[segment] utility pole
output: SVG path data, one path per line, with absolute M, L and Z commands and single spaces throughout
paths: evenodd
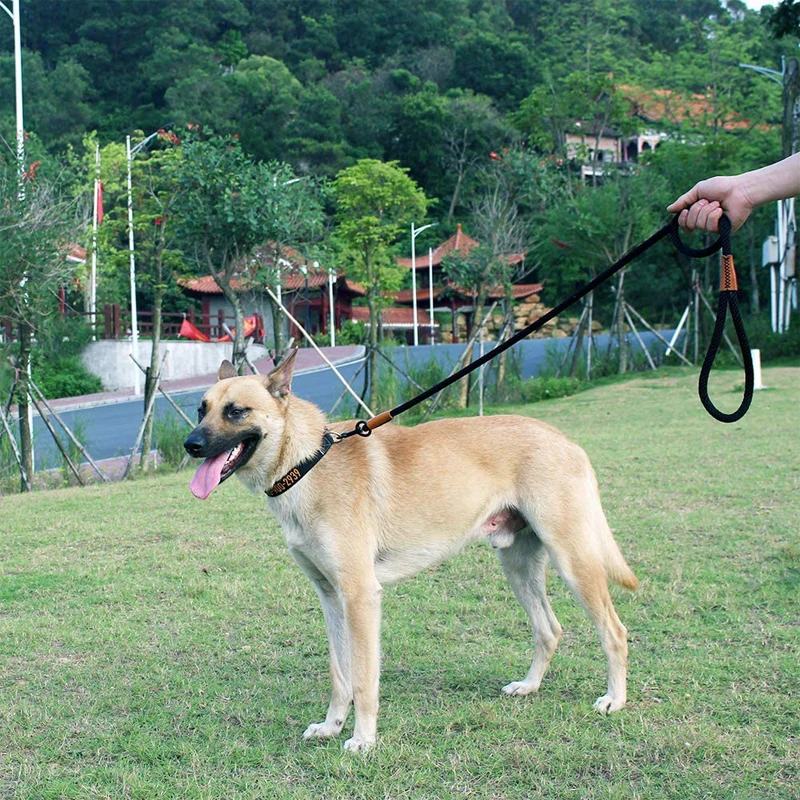
M 788 329 L 790 308 L 796 305 L 796 239 L 795 198 L 777 201 L 776 237 L 777 241 L 776 260 L 763 262 L 763 266 L 770 266 L 770 298 L 772 331 L 783 334 Z M 751 69 L 781 84 L 783 108 L 782 133 L 782 158 L 789 157 L 800 149 L 800 66 L 797 58 L 781 56 L 781 72 L 758 66 L 740 63 L 740 67 Z M 771 248 L 764 246 L 764 252 Z

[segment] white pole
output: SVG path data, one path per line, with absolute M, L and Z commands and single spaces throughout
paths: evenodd
M 484 413 L 484 365 L 482 364 L 479 368 L 479 416 L 483 417 Z M 481 324 L 479 344 L 479 352 L 481 359 L 484 354 L 484 330 Z
M 93 340 L 96 339 L 96 329 L 97 325 L 96 312 L 97 256 L 98 212 L 98 203 L 100 187 L 100 153 L 99 144 L 96 147 L 96 175 L 94 185 L 93 218 L 92 251 L 89 305 L 90 317 L 93 334 L 92 335 Z
M 751 352 L 754 377 L 754 390 L 760 390 L 766 388 L 762 382 L 762 373 L 760 355 L 760 349 L 753 349 Z
M 674 332 L 674 333 L 669 342 L 667 350 L 665 352 L 665 357 L 670 355 L 673 347 L 675 344 L 690 311 L 691 303 L 685 309 L 677 327 Z
M 18 169 L 21 175 L 24 170 L 24 162 L 25 158 L 24 147 L 23 95 L 22 90 L 21 34 L 20 15 L 20 0 L 13 0 L 13 12 L 12 17 L 14 32 L 15 62 L 16 121 Z
M 331 347 L 336 347 L 335 338 L 335 325 L 336 319 L 334 303 L 334 294 L 333 289 L 335 280 L 334 279 L 335 274 L 333 270 L 329 270 L 329 283 L 328 287 L 329 291 L 329 302 L 330 324 L 330 339 Z
M 23 105 L 21 45 L 20 0 L 11 0 L 12 4 L 11 11 L 2 1 L 0 5 L 12 20 L 14 39 L 15 86 L 15 104 L 17 148 L 18 187 L 18 195 L 20 200 L 24 198 L 23 176 L 25 169 L 24 124 Z M 31 458 L 35 463 L 35 457 L 33 451 L 33 403 L 27 403 L 27 420 L 31 436 L 32 451 Z M 29 386 L 32 381 L 30 362 L 28 368 L 28 376 Z M 23 290 L 27 279 L 24 275 L 20 286 Z
M 434 308 L 433 285 L 433 275 L 432 252 L 432 248 L 429 248 L 429 262 L 428 266 L 429 282 L 429 305 L 430 327 L 430 343 L 432 346 L 435 342 L 434 333 Z
M 411 226 L 411 238 L 412 260 L 412 298 L 413 320 L 413 345 L 418 346 L 419 342 L 418 335 L 417 302 L 416 264 L 415 240 L 416 236 L 419 231 L 415 232 L 414 224 L 412 221 Z
M 770 305 L 771 329 L 773 332 L 777 332 L 777 318 L 776 295 L 776 290 L 778 269 L 778 265 L 774 264 L 770 266 Z
M 132 345 L 132 356 L 135 362 L 139 360 L 138 341 L 138 315 L 136 299 L 136 286 L 134 242 L 131 166 L 132 162 L 131 139 L 128 135 L 126 138 L 127 154 L 128 225 L 129 231 L 130 277 L 131 321 Z M 134 363 L 133 367 L 134 373 L 134 394 L 137 396 L 141 394 L 140 374 Z

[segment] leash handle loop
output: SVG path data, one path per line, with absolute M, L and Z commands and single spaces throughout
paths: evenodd
M 717 240 L 710 245 L 704 248 L 691 248 L 682 241 L 680 234 L 680 227 L 678 223 L 679 216 L 676 213 L 669 224 L 669 232 L 671 241 L 677 250 L 688 257 L 693 258 L 703 258 L 709 256 L 723 248 L 723 252 L 730 253 L 730 223 L 728 223 L 726 238 L 727 242 L 727 250 L 724 249 L 723 226 L 722 220 L 720 223 L 720 235 Z M 727 219 L 723 214 L 723 219 Z
M 701 369 L 698 387 L 698 392 L 701 402 L 708 413 L 715 419 L 721 422 L 730 423 L 740 420 L 746 413 L 751 403 L 754 389 L 754 377 L 752 357 L 738 302 L 736 273 L 731 248 L 731 223 L 724 214 L 719 221 L 720 237 L 710 250 L 711 254 L 721 248 L 722 252 L 721 280 L 716 321 L 710 344 Z M 731 413 L 722 412 L 713 403 L 708 392 L 708 383 L 711 370 L 724 335 L 725 320 L 729 309 L 741 350 L 745 376 L 745 384 L 743 397 L 738 409 Z M 677 216 L 673 225 L 677 230 Z M 686 251 L 676 244 L 681 253 Z

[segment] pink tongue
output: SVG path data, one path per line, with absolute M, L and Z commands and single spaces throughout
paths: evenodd
M 221 473 L 224 465 L 228 459 L 229 453 L 225 452 L 217 457 L 206 459 L 198 468 L 191 482 L 190 487 L 192 493 L 199 499 L 206 499 L 220 482 Z

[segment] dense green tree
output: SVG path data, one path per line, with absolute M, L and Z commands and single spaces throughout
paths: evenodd
M 8 320 L 18 333 L 14 355 L 18 369 L 18 384 L 17 397 L 19 409 L 20 443 L 24 472 L 29 477 L 33 475 L 33 441 L 29 415 L 28 378 L 36 332 L 57 309 L 54 297 L 62 286 L 68 283 L 75 270 L 75 265 L 67 260 L 66 243 L 75 240 L 74 234 L 80 223 L 75 201 L 63 196 L 56 176 L 48 175 L 30 164 L 21 179 L 17 163 L 13 161 L 0 162 L 0 318 Z M 23 480 L 23 491 L 30 486 Z
M 304 215 L 301 226 L 292 227 L 289 212 L 301 205 L 283 200 L 307 192 L 306 182 L 294 178 L 283 164 L 254 163 L 244 152 L 237 139 L 216 136 L 208 139 L 189 141 L 182 146 L 182 156 L 172 173 L 178 192 L 174 206 L 178 232 L 184 250 L 202 272 L 211 273 L 235 311 L 236 323 L 233 354 L 234 365 L 244 370 L 244 312 L 235 279 L 253 282 L 259 278 L 253 274 L 252 263 L 258 249 L 272 239 L 285 243 L 293 236 L 293 244 L 303 231 L 315 228 L 321 216 L 320 206 L 311 202 L 303 203 Z
M 357 164 L 342 171 L 331 185 L 336 205 L 336 234 L 345 247 L 346 271 L 351 278 L 365 286 L 370 316 L 369 342 L 370 346 L 370 405 L 376 398 L 381 297 L 384 292 L 399 289 L 403 274 L 389 254 L 389 249 L 412 221 L 421 222 L 425 218 L 428 202 L 423 192 L 396 162 L 384 163 L 376 160 L 362 159 Z

